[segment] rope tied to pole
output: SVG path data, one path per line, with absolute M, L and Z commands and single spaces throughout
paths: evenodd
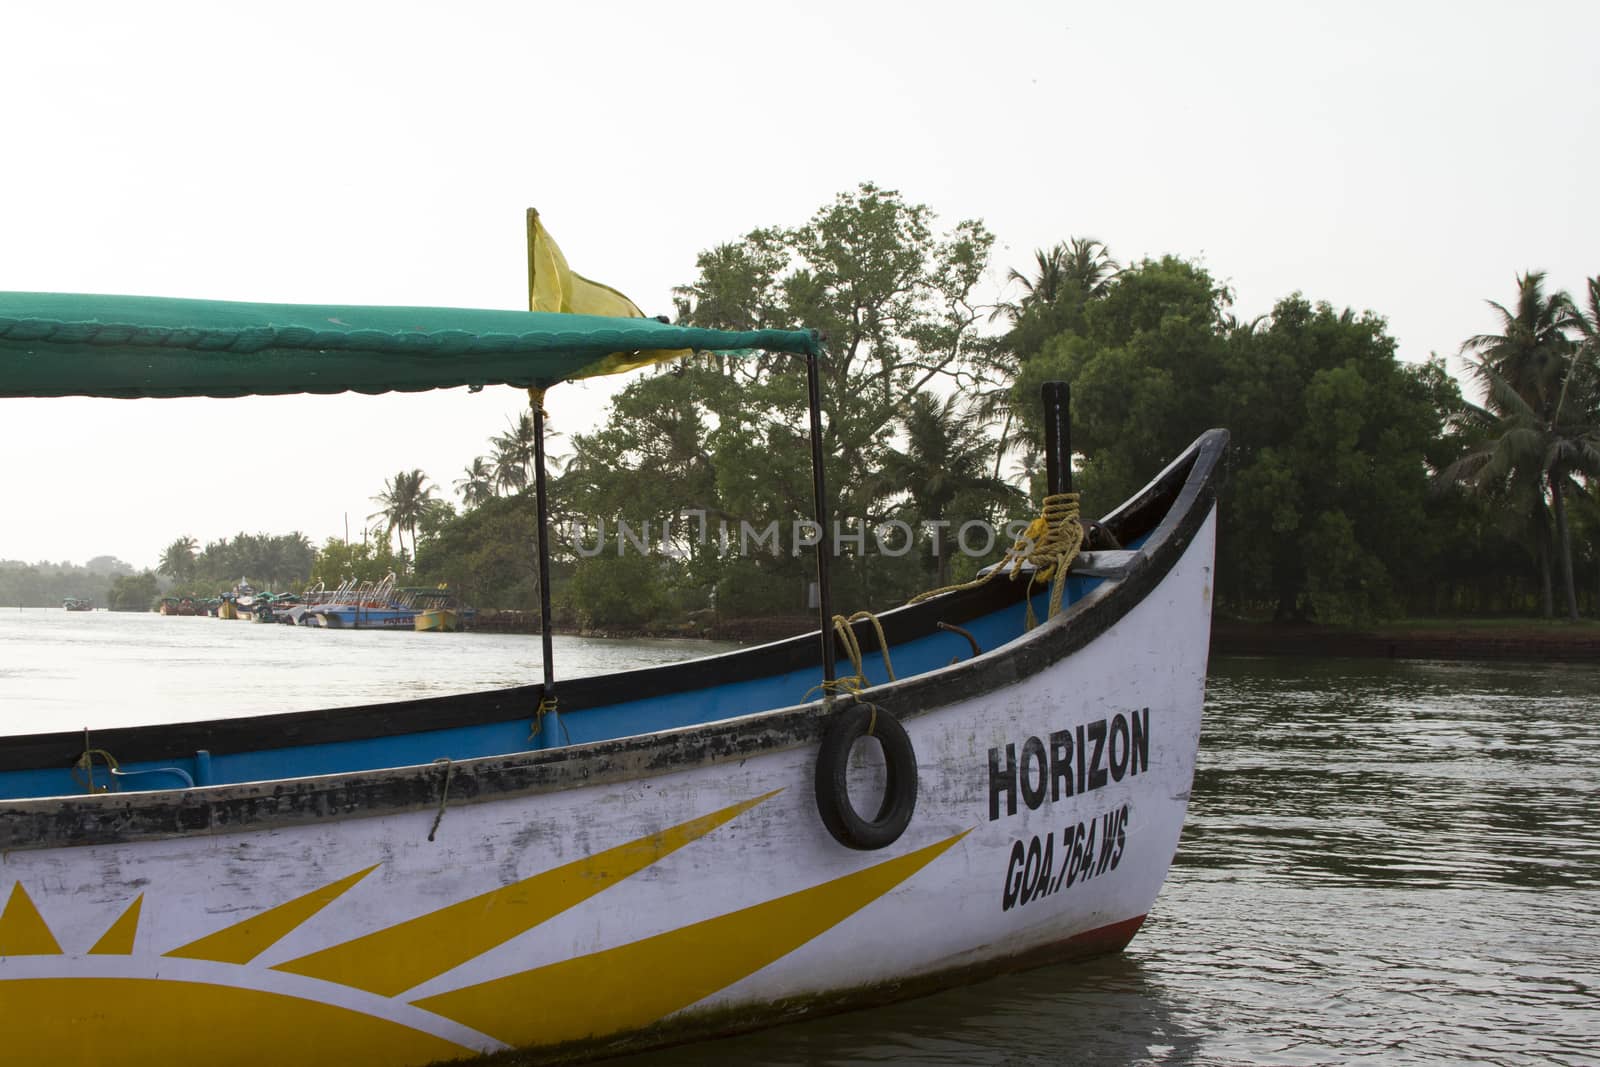
M 832 628 L 851 663 L 854 673 L 840 678 L 824 681 L 806 692 L 806 698 L 821 690 L 827 698 L 839 694 L 856 695 L 868 686 L 863 663 L 864 653 L 853 629 L 853 624 L 858 621 L 869 621 L 876 632 L 888 680 L 896 680 L 886 636 L 879 620 L 873 612 L 861 610 L 848 617 L 837 615 L 832 616 Z
M 558 709 L 558 698 L 552 695 L 542 696 L 536 708 L 528 740 L 533 742 L 542 732 L 544 717 L 549 713 L 555 713 Z
M 85 750 L 72 766 L 72 772 L 74 779 L 84 786 L 86 793 L 97 794 L 110 792 L 116 783 L 114 772 L 120 769 L 120 762 L 106 749 L 88 747 L 88 732 L 85 731 Z M 100 757 L 112 775 L 107 784 L 103 786 L 96 786 L 94 779 L 94 760 L 96 756 Z
M 1026 598 L 1026 627 L 1031 630 L 1037 623 L 1032 604 L 1033 587 L 1043 581 L 1052 583 L 1047 619 L 1059 613 L 1065 590 L 1065 580 L 1069 566 L 1082 548 L 1084 535 L 1079 513 L 1079 493 L 1048 494 L 1044 499 L 1042 513 L 1035 518 L 998 563 L 976 578 L 964 583 L 953 584 L 922 593 L 908 601 L 907 605 L 916 604 L 940 595 L 982 587 L 1003 571 L 1014 581 L 1025 566 L 1031 568 Z

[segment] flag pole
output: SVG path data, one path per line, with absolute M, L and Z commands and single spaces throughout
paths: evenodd
M 814 511 L 818 534 L 816 565 L 823 679 L 826 684 L 835 680 L 835 652 L 829 579 L 826 490 L 825 486 L 823 437 L 820 413 L 820 390 L 818 358 L 814 351 L 806 355 L 808 390 L 809 425 L 813 473 Z M 831 694 L 825 689 L 825 699 Z
M 529 389 L 534 425 L 535 488 L 538 535 L 538 571 L 543 677 L 542 697 L 538 709 L 539 744 L 541 748 L 560 747 L 560 723 L 554 684 L 552 647 L 553 639 L 551 613 L 549 527 L 549 515 L 545 447 L 545 416 L 542 389 Z

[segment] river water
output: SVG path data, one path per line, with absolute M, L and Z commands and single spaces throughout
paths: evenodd
M 1200 761 L 1189 820 L 1172 874 L 1145 927 L 1123 955 L 1027 972 L 905 1003 L 615 1061 L 633 1067 L 702 1064 L 1275 1064 L 1600 1063 L 1600 667 L 1349 660 L 1218 658 L 1212 665 Z M 538 680 L 536 637 L 325 632 L 143 615 L 80 614 L 0 609 L 0 733 L 148 722 L 182 708 L 181 718 L 323 706 Z M 719 648 L 695 641 L 621 641 L 557 640 L 558 677 L 665 661 Z

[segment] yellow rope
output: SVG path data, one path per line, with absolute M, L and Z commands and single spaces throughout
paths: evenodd
M 863 610 L 855 613 L 847 618 L 837 615 L 833 617 L 833 625 L 846 649 L 857 676 L 865 681 L 862 650 L 853 632 L 853 623 L 863 620 L 870 621 L 877 635 L 888 680 L 893 682 L 896 678 L 891 662 L 887 640 L 880 622 L 872 612 Z
M 1045 496 L 1041 515 L 1030 524 L 999 563 L 974 580 L 924 592 L 906 602 L 910 606 L 943 594 L 981 587 L 1004 571 L 1014 580 L 1026 563 L 1032 565 L 1025 597 L 1027 630 L 1037 625 L 1032 603 L 1033 587 L 1040 582 L 1051 581 L 1051 591 L 1047 619 L 1058 613 L 1063 599 L 1068 568 L 1083 546 L 1084 531 L 1079 519 L 1079 495 L 1073 492 Z M 826 699 L 838 694 L 856 695 L 869 686 L 863 668 L 863 652 L 851 626 L 858 620 L 870 620 L 877 634 L 888 679 L 895 680 L 886 636 L 877 617 L 870 611 L 859 611 L 847 618 L 836 614 L 831 622 L 855 674 L 820 683 L 806 692 L 805 700 L 821 690 Z
M 557 711 L 558 698 L 552 696 L 546 696 L 541 698 L 534 715 L 532 726 L 528 740 L 533 742 L 541 733 L 543 720 L 546 714 Z
M 94 782 L 94 756 L 99 755 L 104 761 L 108 771 L 115 771 L 121 768 L 119 762 L 109 751 L 99 748 L 87 748 L 73 765 L 72 772 L 74 777 L 90 794 L 110 792 L 116 780 L 113 774 L 108 780 L 108 784 L 104 786 L 96 786 Z M 79 771 L 84 772 L 84 777 L 79 777 Z
M 880 622 L 872 612 L 863 610 L 855 613 L 847 618 L 841 615 L 833 616 L 832 623 L 839 645 L 844 650 L 854 669 L 854 674 L 823 682 L 806 692 L 806 699 L 820 690 L 828 696 L 844 693 L 853 695 L 868 687 L 863 665 L 863 652 L 853 630 L 853 623 L 863 620 L 870 621 L 877 635 L 888 680 L 896 680 L 889 651 L 887 639 Z
M 1063 598 L 1068 567 L 1082 547 L 1083 529 L 1079 519 L 1079 496 L 1075 492 L 1045 496 L 1042 514 L 1032 522 L 998 564 L 973 580 L 924 592 L 906 603 L 914 604 L 945 594 L 983 586 L 1002 572 L 1007 572 L 1013 581 L 1026 563 L 1033 566 L 1025 601 L 1027 605 L 1026 626 L 1030 629 L 1036 625 L 1032 604 L 1033 585 L 1043 581 L 1053 581 L 1047 619 L 1058 613 Z

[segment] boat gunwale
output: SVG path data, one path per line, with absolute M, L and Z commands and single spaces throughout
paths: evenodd
M 815 744 L 822 734 L 824 703 L 815 701 L 700 724 L 565 747 L 379 769 L 181 789 L 0 800 L 0 850 L 31 850 L 254 831 L 343 819 L 394 815 L 660 776 Z M 1173 570 L 1213 510 L 1228 433 L 1222 429 L 1204 433 L 1148 484 L 1105 517 L 1112 529 L 1143 521 L 1156 506 L 1166 509 L 1121 577 L 1106 579 L 1056 617 L 1008 643 L 952 665 L 869 689 L 862 694 L 904 719 L 916 718 L 1028 678 L 1088 645 L 1126 615 Z M 815 632 L 782 641 L 690 661 L 700 673 L 709 664 L 800 645 L 815 651 Z M 428 699 L 441 701 L 538 694 L 540 685 Z M 630 684 L 684 666 L 673 664 L 598 678 L 627 677 Z M 962 594 L 901 610 L 909 614 L 931 605 L 958 603 Z M 382 705 L 336 710 L 343 716 L 390 707 Z M 289 715 L 318 717 L 329 712 L 295 712 Z M 271 716 L 236 721 L 258 724 Z M 883 614 L 887 628 L 896 613 Z

